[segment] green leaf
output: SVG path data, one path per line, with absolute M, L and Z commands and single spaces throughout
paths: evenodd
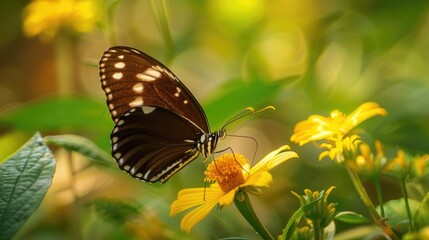
M 49 149 L 44 143 L 42 138 L 39 133 L 36 133 L 21 149 L 0 166 L 0 239 L 10 239 L 18 231 L 40 204 L 51 183 L 55 165 L 54 159 Z
M 353 224 L 357 224 L 370 223 L 370 220 L 366 218 L 366 217 L 355 212 L 349 211 L 342 211 L 344 212 L 339 212 L 335 217 L 334 219 L 343 222 Z
M 292 236 L 300 220 L 304 214 L 303 208 L 301 206 L 292 216 L 289 220 L 286 226 L 283 231 L 282 238 L 280 239 L 285 240 L 291 239 Z
M 71 151 L 77 152 L 88 158 L 96 163 L 111 167 L 116 167 L 116 163 L 113 161 L 111 156 L 107 154 L 94 143 L 88 139 L 77 135 L 68 134 L 66 135 L 60 135 L 48 136 L 44 137 L 45 142 L 49 145 L 55 145 L 60 146 Z
M 426 212 L 426 216 L 428 214 L 429 200 L 429 192 L 428 192 L 420 203 L 420 204 L 417 209 L 413 218 L 414 223 L 418 223 L 418 221 L 420 214 L 425 214 Z
M 95 211 L 106 220 L 115 224 L 121 225 L 125 223 L 139 214 L 140 208 L 136 204 L 132 204 L 128 202 L 112 199 L 96 199 L 90 204 L 95 207 Z
M 92 129 L 94 128 L 111 129 L 112 125 L 108 111 L 104 103 L 89 98 L 79 97 L 57 97 L 55 98 L 48 98 L 26 103 L 4 111 L 0 115 L 0 125 L 5 125 L 19 130 L 32 132 L 54 130 L 68 128 L 82 129 L 84 127 Z

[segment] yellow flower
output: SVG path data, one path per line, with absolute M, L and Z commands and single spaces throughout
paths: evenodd
M 408 177 L 413 177 L 420 178 L 427 174 L 428 168 L 429 159 L 429 155 L 427 154 L 420 156 L 412 156 L 403 151 L 404 150 L 399 149 L 395 158 L 391 159 L 385 166 L 383 169 L 386 172 L 398 177 L 404 176 L 409 173 L 411 175 Z
M 322 152 L 319 156 L 319 160 L 323 159 L 324 157 L 328 157 L 333 160 L 334 160 L 338 163 L 342 163 L 347 159 L 352 159 L 353 155 L 356 151 L 359 145 L 362 141 L 358 135 L 351 135 L 353 136 L 343 138 L 343 139 L 332 138 L 326 139 L 330 141 L 329 142 L 320 144 L 320 147 L 328 149 L 326 151 Z
M 312 115 L 307 120 L 299 122 L 295 127 L 294 133 L 291 137 L 291 141 L 297 143 L 301 146 L 311 141 L 316 141 L 331 138 L 342 139 L 346 135 L 356 126 L 367 119 L 377 115 L 386 115 L 387 111 L 379 106 L 377 103 L 371 102 L 367 102 L 360 106 L 348 116 L 338 110 L 335 110 L 331 112 L 329 117 L 326 117 L 318 115 Z
M 416 177 L 422 177 L 427 173 L 428 169 L 429 158 L 429 154 L 425 154 L 425 155 L 415 157 L 413 162 L 414 164 L 414 169 Z
M 88 32 L 94 27 L 98 17 L 100 7 L 98 5 L 96 0 L 34 0 L 24 9 L 24 30 L 25 34 L 31 37 L 38 35 L 40 35 L 46 39 L 52 39 L 60 29 L 70 29 L 76 32 Z
M 217 205 L 221 207 L 229 205 L 232 203 L 237 192 L 242 190 L 253 194 L 260 193 L 259 187 L 269 187 L 272 182 L 272 176 L 268 171 L 287 160 L 299 157 L 294 151 L 288 151 L 290 147 L 285 145 L 272 152 L 267 155 L 254 166 L 250 167 L 247 159 L 243 156 L 239 154 L 225 154 L 215 159 L 208 167 L 205 173 L 207 182 L 216 181 L 210 187 L 204 188 L 193 188 L 181 190 L 178 195 L 178 199 L 173 202 L 171 206 L 170 215 L 172 216 L 189 209 L 195 208 L 184 216 L 181 222 L 181 229 L 188 232 L 199 222 Z
M 378 173 L 383 165 L 386 163 L 387 159 L 384 152 L 384 147 L 383 145 L 379 140 L 375 141 L 375 155 L 372 153 L 370 148 L 368 144 L 364 143 L 363 143 L 359 145 L 360 155 L 357 156 L 355 162 L 356 167 L 365 173 Z
M 328 190 L 319 192 L 320 191 L 312 191 L 308 189 L 304 189 L 304 195 L 301 196 L 296 193 L 292 191 L 292 194 L 296 196 L 300 202 L 301 207 L 303 208 L 304 216 L 309 219 L 314 223 L 318 223 L 321 227 L 325 228 L 333 221 L 336 211 L 334 202 L 328 204 L 327 199 L 330 194 L 335 187 L 331 186 Z M 323 201 L 321 198 L 313 207 L 309 208 L 307 207 L 323 196 Z

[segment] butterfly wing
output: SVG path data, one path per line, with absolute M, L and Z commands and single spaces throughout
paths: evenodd
M 119 46 L 114 46 L 105 51 L 99 63 L 99 68 L 102 87 L 107 97 L 107 104 L 114 122 L 117 123 L 120 117 L 134 107 L 139 106 L 154 106 L 168 109 L 190 120 L 201 128 L 206 133 L 210 132 L 206 116 L 201 106 L 192 94 L 187 88 L 170 70 L 157 60 L 138 50 L 129 47 Z
M 199 155 L 195 139 L 197 135 L 202 133 L 202 130 L 188 119 L 176 113 L 164 108 L 153 106 L 142 106 L 133 108 L 119 118 L 111 135 L 112 143 L 112 154 L 121 168 L 132 176 L 141 180 L 151 182 L 164 182 L 174 174 L 189 163 Z

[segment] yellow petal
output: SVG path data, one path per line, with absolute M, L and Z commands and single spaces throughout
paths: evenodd
M 218 199 L 219 205 L 224 206 L 226 206 L 232 203 L 234 199 L 236 191 L 237 191 L 238 187 L 220 197 L 219 201 Z
M 208 201 L 215 199 L 219 199 L 223 194 L 221 190 L 218 185 L 212 185 L 207 188 L 193 188 L 181 190 L 178 195 L 178 198 L 172 203 L 170 212 L 170 216 L 176 215 L 176 214 L 191 208 L 204 204 Z
M 206 200 L 202 205 L 194 209 L 184 216 L 182 220 L 180 225 L 182 230 L 185 231 L 189 233 L 195 225 L 199 222 L 210 213 L 211 210 L 217 205 L 219 200 L 220 196 L 219 197 L 219 198 L 207 199 Z
M 387 114 L 387 111 L 379 106 L 377 103 L 373 102 L 366 102 L 358 107 L 358 108 L 349 115 L 347 117 L 345 121 L 343 122 L 348 126 L 345 126 L 347 132 L 364 121 L 372 117 L 377 115 L 381 115 L 383 116 Z
M 250 176 L 246 181 L 247 182 L 240 187 L 244 187 L 247 186 L 264 187 L 268 187 L 271 185 L 272 181 L 272 176 L 269 172 L 265 171 L 260 171 Z
M 254 166 L 250 171 L 250 175 L 251 175 L 258 171 L 266 171 L 270 170 L 283 162 L 292 158 L 298 158 L 298 154 L 292 151 L 285 151 L 290 149 L 289 145 L 285 145 L 273 151 L 267 155 Z

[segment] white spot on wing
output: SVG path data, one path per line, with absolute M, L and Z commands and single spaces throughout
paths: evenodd
M 118 114 L 116 110 L 114 110 L 110 113 L 114 116 L 116 116 Z
M 115 66 L 114 64 L 115 68 L 121 69 L 125 67 L 125 63 L 121 62 L 116 63 Z
M 126 165 L 122 168 L 126 171 L 129 171 L 131 167 L 128 165 Z
M 147 179 L 149 174 L 150 174 L 151 170 L 148 170 L 145 174 L 143 178 L 146 179 Z
M 106 87 L 104 90 L 106 93 L 110 93 L 111 91 L 111 89 Z
M 120 126 L 124 124 L 124 120 L 120 119 L 122 120 L 118 121 L 117 125 Z
M 143 104 L 143 98 L 141 97 L 136 97 L 135 100 L 129 103 L 129 106 L 133 107 L 140 106 Z
M 124 55 L 119 55 L 118 58 L 120 59 L 124 59 Z
M 169 78 L 177 80 L 177 79 L 171 72 L 164 68 L 160 66 L 155 66 L 155 68 L 161 72 L 162 72 L 168 75 L 169 77 Z
M 156 78 L 152 76 L 147 75 L 142 73 L 139 73 L 135 76 L 139 79 L 143 81 L 148 82 L 156 80 Z
M 124 165 L 124 160 L 125 159 L 121 158 L 118 160 L 118 164 L 121 166 L 123 163 Z
M 108 94 L 107 97 L 108 100 L 112 100 L 113 96 L 113 94 Z
M 122 155 L 121 153 L 115 153 L 114 155 L 115 159 L 119 159 Z
M 114 105 L 113 104 L 109 104 L 108 106 L 110 110 L 114 109 Z
M 142 93 L 144 88 L 143 83 L 138 83 L 133 86 L 133 91 L 137 93 Z
M 118 141 L 118 137 L 113 137 L 112 140 L 113 143 L 116 143 Z M 117 154 L 118 154 L 118 153 L 117 152 Z M 120 153 L 119 152 L 119 154 L 120 154 Z M 118 158 L 119 158 L 119 157 L 118 156 Z
M 176 87 L 176 93 L 174 93 L 175 98 L 176 97 L 179 97 L 182 90 L 178 87 Z
M 120 80 L 123 76 L 124 75 L 120 72 L 115 72 L 117 73 L 114 73 L 112 77 L 117 80 Z
M 188 104 L 188 100 L 184 100 L 183 102 L 184 104 Z
M 161 76 L 161 72 L 157 70 L 152 68 L 148 68 L 144 73 L 145 74 L 153 77 L 158 78 Z
M 143 174 L 139 172 L 139 174 L 138 172 L 135 176 L 136 178 L 140 178 L 144 175 Z
M 145 106 L 144 106 L 141 108 L 144 114 L 148 114 L 154 111 L 155 109 L 155 107 Z

